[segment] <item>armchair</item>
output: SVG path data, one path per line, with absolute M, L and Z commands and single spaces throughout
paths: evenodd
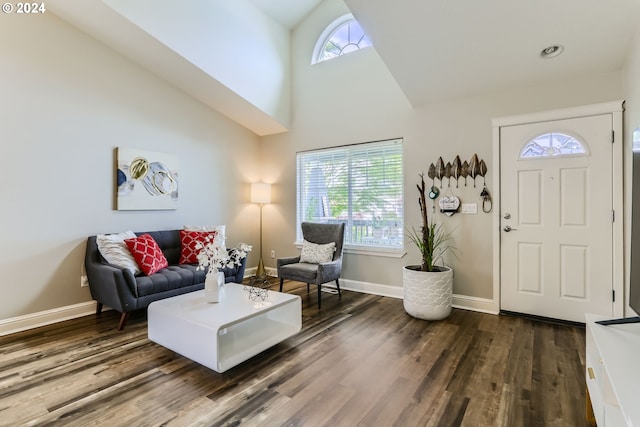
M 282 292 L 284 279 L 299 281 L 306 283 L 308 288 L 310 284 L 316 284 L 318 292 L 318 308 L 321 308 L 321 285 L 335 280 L 338 292 L 339 298 L 341 298 L 341 294 L 339 282 L 339 278 L 341 274 L 345 223 L 335 224 L 327 224 L 304 222 L 301 225 L 303 237 L 307 242 L 324 245 L 332 242 L 336 243 L 332 261 L 315 264 L 300 261 L 300 256 L 277 259 L 277 273 L 280 280 L 280 292 Z

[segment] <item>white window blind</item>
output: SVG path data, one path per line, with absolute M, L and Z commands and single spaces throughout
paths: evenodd
M 402 250 L 404 233 L 403 218 L 403 163 L 402 138 L 375 142 L 297 153 L 297 240 L 301 243 L 302 237 L 300 224 L 305 221 L 327 223 L 345 223 L 345 244 L 366 247 L 394 249 Z

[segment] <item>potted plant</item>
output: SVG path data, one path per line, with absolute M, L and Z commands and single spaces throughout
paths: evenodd
M 429 223 L 425 191 L 424 174 L 420 174 L 421 182 L 417 186 L 419 194 L 419 203 L 422 219 L 422 226 L 419 231 L 414 228 L 408 233 L 408 237 L 418 248 L 422 256 L 421 265 L 408 265 L 403 268 L 403 303 L 405 311 L 410 315 L 419 319 L 432 320 L 438 320 L 446 318 L 451 313 L 453 278 L 453 272 L 451 268 L 437 264 L 442 262 L 443 255 L 452 248 L 448 243 L 451 238 L 444 231 L 441 226 L 436 224 L 433 220 Z

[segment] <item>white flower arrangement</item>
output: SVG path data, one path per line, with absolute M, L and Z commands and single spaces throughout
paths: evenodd
M 242 258 L 244 260 L 253 247 L 245 243 L 241 243 L 236 247 L 228 251 L 224 243 L 224 239 L 220 234 L 216 233 L 214 237 L 207 236 L 204 243 L 198 243 L 195 248 L 200 250 L 197 256 L 198 264 L 197 270 L 204 270 L 208 269 L 207 275 L 212 274 L 224 268 L 232 268 L 241 264 Z

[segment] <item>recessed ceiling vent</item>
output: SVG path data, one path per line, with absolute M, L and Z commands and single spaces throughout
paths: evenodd
M 562 45 L 553 45 L 543 49 L 540 53 L 540 57 L 547 59 L 549 58 L 553 58 L 559 55 L 563 52 L 564 48 Z

